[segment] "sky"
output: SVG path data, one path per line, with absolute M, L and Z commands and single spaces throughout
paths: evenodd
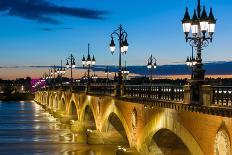
M 185 42 L 181 21 L 184 15 L 185 7 L 189 7 L 191 16 L 198 0 L 126 0 L 67 0 L 0 0 L 0 66 L 4 67 L 25 66 L 36 66 L 59 65 L 62 58 L 63 62 L 71 53 L 76 57 L 77 63 L 80 66 L 83 55 L 87 55 L 87 46 L 90 42 L 90 51 L 96 58 L 96 64 L 107 65 L 118 65 L 118 51 L 112 56 L 109 50 L 110 34 L 121 24 L 128 34 L 129 50 L 122 60 L 127 61 L 127 65 L 146 65 L 148 58 L 151 54 L 156 57 L 158 65 L 184 63 L 186 59 L 191 53 L 191 49 L 188 43 Z M 203 49 L 203 61 L 232 61 L 231 50 L 232 21 L 231 18 L 232 0 L 202 0 L 202 5 L 206 5 L 207 11 L 212 7 L 217 20 L 216 31 L 213 41 L 214 42 L 207 47 Z M 5 68 L 0 69 L 0 78 L 4 78 L 17 76 L 16 68 L 13 73 L 6 74 L 5 71 L 11 72 Z

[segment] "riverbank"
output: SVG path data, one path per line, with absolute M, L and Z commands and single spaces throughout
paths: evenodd
M 35 96 L 33 95 L 35 94 L 27 93 L 20 93 L 10 94 L 6 94 L 0 93 L 0 100 L 3 101 L 28 101 L 33 100 Z

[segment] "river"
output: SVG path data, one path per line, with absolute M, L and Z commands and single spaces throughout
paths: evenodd
M 47 112 L 39 105 L 34 102 L 26 102 L 22 101 L 18 102 L 0 102 L 0 155 L 64 155 L 115 155 L 116 149 L 117 146 L 109 146 L 95 145 L 79 144 L 75 143 L 73 136 L 68 126 L 61 123 Z

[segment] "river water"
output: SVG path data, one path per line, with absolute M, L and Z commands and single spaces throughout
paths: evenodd
M 53 118 L 50 114 L 46 112 L 37 104 L 33 102 L 26 102 L 22 101 L 18 102 L 0 102 L 0 155 L 64 155 L 115 155 L 116 150 L 116 146 L 89 145 L 83 144 L 78 144 L 73 141 L 73 135 L 70 130 L 69 126 L 60 123 L 57 119 Z

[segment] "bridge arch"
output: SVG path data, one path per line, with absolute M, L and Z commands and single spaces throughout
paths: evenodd
M 180 141 L 178 142 L 183 144 L 182 147 L 184 146 L 188 149 L 187 153 L 189 153 L 193 155 L 197 154 L 198 155 L 205 155 L 199 145 L 189 131 L 176 120 L 178 119 L 174 119 L 171 114 L 168 114 L 169 110 L 170 109 L 164 109 L 166 110 L 155 114 L 150 121 L 144 128 L 143 132 L 139 137 L 137 145 L 138 151 L 144 153 L 144 154 L 148 154 L 152 152 L 151 148 L 150 147 L 155 144 L 153 143 L 158 140 L 156 139 L 166 135 L 170 135 L 173 139 Z
M 45 103 L 45 93 L 40 93 L 39 96 L 40 96 L 39 100 L 41 101 L 39 101 L 43 106 Z
M 71 100 L 69 105 L 68 112 L 69 116 L 74 120 L 78 120 L 78 115 L 77 106 L 74 100 Z
M 58 109 L 61 111 L 66 112 L 66 102 L 64 97 L 61 97 L 60 101 L 58 105 Z
M 86 106 L 85 106 L 83 119 L 84 125 L 86 129 L 96 130 L 97 129 L 96 124 L 96 120 L 94 116 L 94 112 L 90 106 L 88 105 Z
M 89 100 L 86 100 L 80 110 L 80 118 L 81 122 L 84 122 L 85 123 L 85 127 L 94 130 L 98 128 L 97 125 L 97 119 L 95 111 L 92 104 L 91 104 Z
M 52 93 L 48 95 L 49 100 L 48 101 L 48 107 L 51 108 L 53 107 L 53 94 Z
M 53 107 L 52 105 L 53 110 L 57 110 L 58 108 L 58 101 L 59 103 L 58 99 L 58 95 L 56 94 L 55 93 L 53 100 Z
M 151 153 L 156 154 L 163 155 L 161 154 L 168 155 L 191 155 L 190 151 L 189 150 L 179 137 L 173 132 L 168 129 L 161 129 L 157 131 L 153 137 L 150 144 L 149 145 L 149 152 L 153 152 Z
M 45 104 L 48 108 L 49 107 L 50 97 L 50 93 L 48 93 L 50 92 L 46 93 L 46 100 Z
M 116 127 L 111 123 L 114 121 L 118 123 L 116 124 L 120 127 L 117 129 L 116 129 L 118 132 L 123 138 L 124 142 L 126 141 L 131 147 L 132 142 L 131 135 L 129 129 L 129 128 L 125 119 L 123 115 L 120 111 L 115 105 L 116 104 L 111 104 L 107 109 L 103 115 L 102 118 L 101 131 L 104 132 L 108 132 L 107 130 L 109 129 L 111 125 L 114 127 Z M 121 131 L 118 131 L 119 130 Z
M 44 105 L 46 105 L 47 101 L 47 94 L 48 93 L 45 92 L 41 93 L 41 101 L 43 102 L 40 102 Z

